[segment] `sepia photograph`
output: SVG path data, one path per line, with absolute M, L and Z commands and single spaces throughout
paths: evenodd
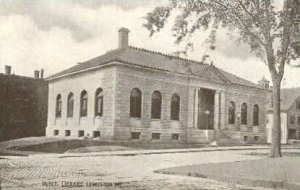
M 179 190 L 300 190 L 300 0 L 0 0 L 0 190 Z

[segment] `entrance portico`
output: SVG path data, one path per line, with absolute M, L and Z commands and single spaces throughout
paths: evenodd
M 188 138 L 190 142 L 197 142 L 201 143 L 213 141 L 215 136 L 215 131 L 220 130 L 222 124 L 221 119 L 225 116 L 221 117 L 221 112 L 224 113 L 225 111 L 225 98 L 224 91 L 219 90 L 215 89 L 203 88 L 194 88 L 194 102 L 193 123 L 193 127 L 189 131 Z M 221 111 L 223 108 L 224 112 Z

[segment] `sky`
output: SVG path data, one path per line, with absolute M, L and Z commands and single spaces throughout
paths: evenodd
M 2 0 L 0 3 L 0 73 L 4 73 L 4 65 L 8 65 L 12 66 L 12 72 L 17 75 L 29 76 L 33 76 L 34 70 L 44 69 L 46 77 L 56 73 L 79 63 L 101 55 L 110 50 L 117 48 L 118 44 L 118 28 L 125 27 L 130 30 L 129 45 L 171 54 L 178 50 L 182 49 L 182 45 L 176 45 L 171 30 L 171 22 L 167 23 L 166 28 L 150 38 L 149 33 L 143 26 L 146 21 L 144 16 L 156 6 L 162 3 L 164 0 L 50 0 Z M 188 58 L 197 60 L 201 60 L 204 54 L 209 54 L 214 62 L 214 65 L 234 74 L 256 83 L 259 80 L 264 76 L 270 80 L 270 76 L 266 65 L 260 60 L 250 53 L 247 45 L 239 44 L 233 39 L 228 36 L 226 32 L 219 33 L 215 51 L 211 51 L 208 44 L 205 41 L 207 32 L 198 32 L 192 39 L 194 46 L 194 50 L 188 54 Z M 293 68 L 287 66 L 284 78 L 282 84 L 283 87 L 293 87 L 300 86 L 300 68 Z

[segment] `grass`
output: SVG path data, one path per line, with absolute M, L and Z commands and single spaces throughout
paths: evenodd
M 194 165 L 171 168 L 159 170 L 155 171 L 159 173 L 178 175 L 183 175 L 196 177 L 216 179 L 218 180 L 253 186 L 259 186 L 271 188 L 279 188 L 296 189 L 300 189 L 300 157 L 282 157 L 284 158 L 273 159 L 269 158 L 258 160 L 250 160 L 238 162 L 219 163 L 213 164 Z
M 0 155 L 15 155 L 13 156 L 34 154 L 35 152 L 46 153 L 63 153 L 67 152 L 76 153 L 96 152 L 109 151 L 130 150 L 137 149 L 160 149 L 193 148 L 197 148 L 204 147 L 204 145 L 194 144 L 170 143 L 155 143 L 147 142 L 129 141 L 125 142 L 109 141 L 104 141 L 88 139 L 78 139 L 58 138 L 36 137 L 31 137 L 29 138 L 25 138 L 13 140 L 8 141 L 0 143 Z

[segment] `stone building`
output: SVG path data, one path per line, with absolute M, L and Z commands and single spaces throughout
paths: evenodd
M 284 144 L 288 143 L 288 140 L 299 140 L 300 134 L 300 87 L 296 88 L 290 88 L 282 89 L 281 92 L 281 143 Z M 271 138 L 273 121 L 273 113 L 272 106 L 268 109 L 267 120 L 267 132 L 268 136 L 267 141 L 269 143 L 271 142 Z
M 196 61 L 181 58 L 128 45 L 129 30 L 122 27 L 119 31 L 119 47 L 100 56 L 74 66 L 49 77 L 49 91 L 47 136 L 61 136 L 80 137 L 87 136 L 95 138 L 125 141 L 130 140 L 138 140 L 158 142 L 164 141 L 190 143 L 207 143 L 213 141 L 215 137 L 218 141 L 258 142 L 256 143 L 266 142 L 265 123 L 267 95 L 269 91 L 258 85 L 231 74 L 211 65 Z
M 48 83 L 42 78 L 43 70 L 41 73 L 41 77 L 39 77 L 39 71 L 35 71 L 35 78 L 26 77 L 17 75 L 11 74 L 11 66 L 5 66 L 5 74 L 0 73 L 0 141 L 33 136 L 44 136 L 47 123 L 47 109 Z

